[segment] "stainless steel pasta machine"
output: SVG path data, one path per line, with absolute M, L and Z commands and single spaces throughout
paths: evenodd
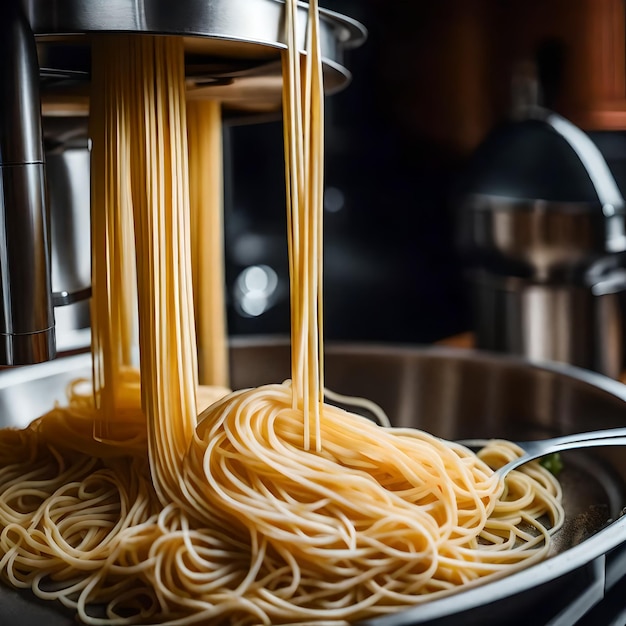
M 71 258 L 74 252 L 60 229 L 62 246 L 56 246 L 50 225 L 49 197 L 53 204 L 56 196 L 47 192 L 46 156 L 74 142 L 87 142 L 86 129 L 89 110 L 90 38 L 93 34 L 113 32 L 144 33 L 184 36 L 189 98 L 220 98 L 225 116 L 257 121 L 280 115 L 282 76 L 279 50 L 284 47 L 283 28 L 284 3 L 280 0 L 153 0 L 149 3 L 138 0 L 57 0 L 8 0 L 1 9 L 0 39 L 0 365 L 30 364 L 54 358 L 56 351 L 54 306 L 68 305 L 89 295 L 89 285 L 55 287 L 51 278 L 52 264 L 64 271 L 75 266 Z M 328 94 L 343 88 L 351 77 L 344 60 L 345 50 L 362 44 L 366 34 L 361 24 L 334 12 L 321 10 L 321 30 L 325 88 Z M 74 221 L 74 212 L 86 212 L 88 207 L 67 205 L 62 201 L 51 209 L 62 213 L 64 220 Z M 306 6 L 302 5 L 300 19 L 306 21 Z

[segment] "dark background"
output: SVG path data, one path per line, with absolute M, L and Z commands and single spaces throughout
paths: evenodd
M 327 339 L 428 343 L 472 328 L 462 259 L 455 245 L 458 207 L 469 162 L 476 147 L 509 114 L 511 77 L 521 62 L 534 62 L 543 86 L 544 103 L 587 130 L 604 151 L 618 177 L 623 169 L 626 117 L 624 77 L 624 8 L 622 0 L 393 0 L 322 0 L 322 6 L 359 20 L 369 30 L 366 44 L 348 53 L 346 62 L 353 74 L 351 85 L 326 100 L 326 185 L 329 210 L 325 212 L 325 334 Z M 281 122 L 229 127 L 226 140 L 229 169 L 226 192 L 227 279 L 229 284 L 229 325 L 231 334 L 289 332 L 282 133 Z M 270 266 L 280 280 L 262 315 L 243 315 L 237 299 L 237 278 L 246 267 L 260 264 Z

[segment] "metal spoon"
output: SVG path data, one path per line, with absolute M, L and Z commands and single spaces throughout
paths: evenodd
M 498 474 L 503 477 L 513 470 L 530 461 L 558 452 L 573 449 L 602 446 L 626 445 L 626 428 L 614 428 L 568 435 L 548 439 L 518 442 L 513 442 L 524 451 L 521 456 L 509 462 L 497 470 Z M 466 439 L 457 442 L 475 451 L 484 448 L 491 440 L 487 439 Z

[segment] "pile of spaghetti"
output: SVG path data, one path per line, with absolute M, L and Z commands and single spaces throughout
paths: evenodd
M 491 470 L 519 453 L 511 443 L 495 442 L 479 455 L 416 430 L 386 428 L 323 402 L 322 281 L 323 96 L 316 1 L 310 2 L 305 60 L 297 50 L 296 1 L 285 1 L 286 49 L 283 55 L 285 152 L 291 292 L 292 372 L 290 381 L 231 393 L 228 388 L 221 259 L 219 103 L 186 101 L 183 42 L 176 37 L 111 35 L 93 38 L 92 126 L 93 379 L 72 384 L 66 405 L 58 406 L 23 430 L 0 430 L 0 574 L 9 584 L 71 607 L 86 624 L 342 624 L 392 612 L 519 569 L 546 557 L 551 535 L 563 521 L 559 485 L 547 471 L 532 463 L 502 481 Z M 132 341 L 138 335 L 139 367 Z

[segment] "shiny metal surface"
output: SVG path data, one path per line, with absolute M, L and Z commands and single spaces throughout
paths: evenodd
M 591 286 L 564 283 L 544 284 L 519 278 L 494 275 L 483 272 L 473 272 L 470 278 L 476 344 L 480 349 L 509 353 L 536 361 L 557 361 L 591 369 L 616 379 L 623 368 L 624 358 L 623 340 L 624 330 L 624 315 L 623 296 L 619 290 L 596 294 Z
M 135 0 L 112 0 L 106 3 L 99 0 L 26 0 L 26 9 L 39 45 L 41 65 L 45 68 L 47 78 L 44 82 L 44 113 L 56 115 L 86 113 L 88 105 L 86 82 L 89 74 L 89 36 L 95 33 L 120 32 L 180 35 L 185 38 L 187 75 L 190 97 L 209 97 L 222 99 L 225 114 L 276 113 L 281 107 L 281 80 L 279 50 L 284 47 L 283 19 L 284 3 L 278 0 L 180 0 L 174 3 L 169 0 L 142 2 Z M 365 28 L 353 20 L 328 10 L 321 10 L 321 41 L 326 92 L 331 93 L 345 86 L 350 81 L 350 73 L 345 64 L 344 54 L 346 49 L 361 45 L 365 38 Z M 300 21 L 306 23 L 306 5 L 300 5 Z M 302 28 L 300 45 L 304 48 L 304 28 Z
M 69 332 L 89 327 L 90 321 L 91 265 L 90 210 L 90 155 L 86 141 L 75 141 L 71 136 L 64 139 L 64 143 L 49 151 L 46 156 L 46 164 L 51 230 L 51 271 L 57 342 L 63 343 L 65 335 Z
M 500 256 L 503 261 L 523 263 L 530 277 L 536 280 L 547 280 L 556 272 L 599 256 L 626 251 L 626 204 L 613 175 L 601 152 L 587 134 L 566 119 L 539 106 L 528 108 L 522 119 L 514 120 L 493 132 L 477 150 L 470 168 L 471 173 L 461 217 L 463 226 L 467 228 L 466 245 Z
M 477 197 L 470 201 L 471 215 L 465 235 L 472 240 L 477 252 L 473 269 L 467 273 L 473 309 L 473 328 L 479 348 L 504 352 L 536 360 L 554 360 L 592 369 L 616 378 L 624 365 L 623 335 L 624 331 L 624 299 L 625 283 L 621 257 L 607 252 L 607 229 L 611 229 L 611 220 L 617 220 L 619 233 L 623 218 L 620 214 L 606 217 L 589 210 L 588 205 L 547 203 L 540 200 L 519 201 L 501 198 Z
M 354 345 L 330 345 L 326 357 L 326 385 L 338 393 L 367 397 L 382 406 L 396 426 L 415 426 L 446 438 L 495 437 L 529 439 L 626 425 L 626 389 L 621 383 L 590 372 L 560 365 L 537 366 L 520 359 L 467 351 L 431 348 Z M 548 560 L 509 577 L 398 613 L 367 622 L 373 626 L 452 625 L 476 623 L 485 626 L 549 623 L 538 618 L 547 610 L 560 611 L 558 597 L 586 598 L 590 604 L 601 598 L 612 575 L 604 574 L 604 561 L 609 550 L 614 555 L 626 538 L 626 518 L 619 515 L 626 502 L 626 456 L 620 448 L 562 452 L 565 469 L 560 478 L 565 493 L 566 525 L 555 539 L 554 554 Z M 90 356 L 84 355 L 0 373 L 0 417 L 3 425 L 23 426 L 50 408 L 54 401 L 63 399 L 66 383 L 77 376 L 90 374 Z M 280 381 L 289 376 L 289 348 L 285 341 L 245 339 L 232 341 L 231 360 L 234 388 L 238 388 Z M 55 606 L 33 601 L 32 595 L 0 587 L 0 623 L 22 626 L 40 622 L 50 626 L 68 626 L 76 622 L 71 614 Z M 580 605 L 570 601 L 561 614 L 574 609 L 580 612 Z M 575 619 L 556 623 L 575 624 Z
M 529 441 L 517 441 L 513 442 L 524 452 L 518 457 L 498 468 L 497 473 L 501 476 L 505 476 L 512 471 L 533 460 L 564 451 L 593 447 L 614 446 L 626 447 L 626 427 L 598 430 Z M 473 439 L 463 440 L 456 441 L 477 452 L 488 445 L 490 439 Z
M 520 199 L 481 195 L 475 195 L 467 198 L 463 237 L 469 241 L 468 246 L 489 257 L 492 266 L 515 264 L 519 274 L 528 276 L 537 281 L 544 281 L 562 277 L 571 271 L 585 266 L 594 260 L 615 250 L 624 250 L 624 215 L 618 213 L 607 216 L 603 214 L 600 206 L 586 203 L 547 202 L 541 199 Z
M 40 111 L 38 63 L 34 39 L 27 22 L 19 9 L 19 3 L 12 2 L 3 8 L 0 23 L 0 306 L 0 363 L 11 365 L 34 363 L 54 358 L 54 324 L 50 288 L 49 237 L 47 219 L 43 144 Z
M 540 360 L 551 359 L 593 369 L 616 377 L 624 365 L 622 340 L 624 311 L 621 307 L 625 283 L 620 276 L 626 248 L 626 214 L 624 200 L 611 171 L 598 148 L 584 132 L 567 120 L 539 106 L 525 108 L 523 114 L 493 133 L 477 151 L 470 188 L 459 211 L 459 242 L 471 270 L 468 281 L 474 308 L 474 329 L 479 348 L 500 351 Z M 613 287 L 596 292 L 599 283 Z
M 153 0 L 146 2 L 139 0 L 110 0 L 104 3 L 99 0 L 59 0 L 52 2 L 45 0 L 25 0 L 24 4 L 32 26 L 36 35 L 53 37 L 98 32 L 124 32 L 174 34 L 228 41 L 237 41 L 271 47 L 284 46 L 281 27 L 284 2 L 279 0 L 179 0 L 175 4 L 168 0 Z M 320 9 L 320 16 L 325 28 L 325 38 L 334 30 L 333 41 L 337 44 L 352 46 L 361 44 L 364 36 L 364 28 L 354 20 L 327 9 Z M 322 53 L 329 59 L 338 60 L 328 39 Z M 300 20 L 306 20 L 307 5 L 302 3 L 300 7 Z M 268 53 L 257 49 L 256 56 L 262 56 Z M 203 43 L 198 41 L 198 50 L 202 49 Z M 304 47 L 304 36 L 299 43 Z

